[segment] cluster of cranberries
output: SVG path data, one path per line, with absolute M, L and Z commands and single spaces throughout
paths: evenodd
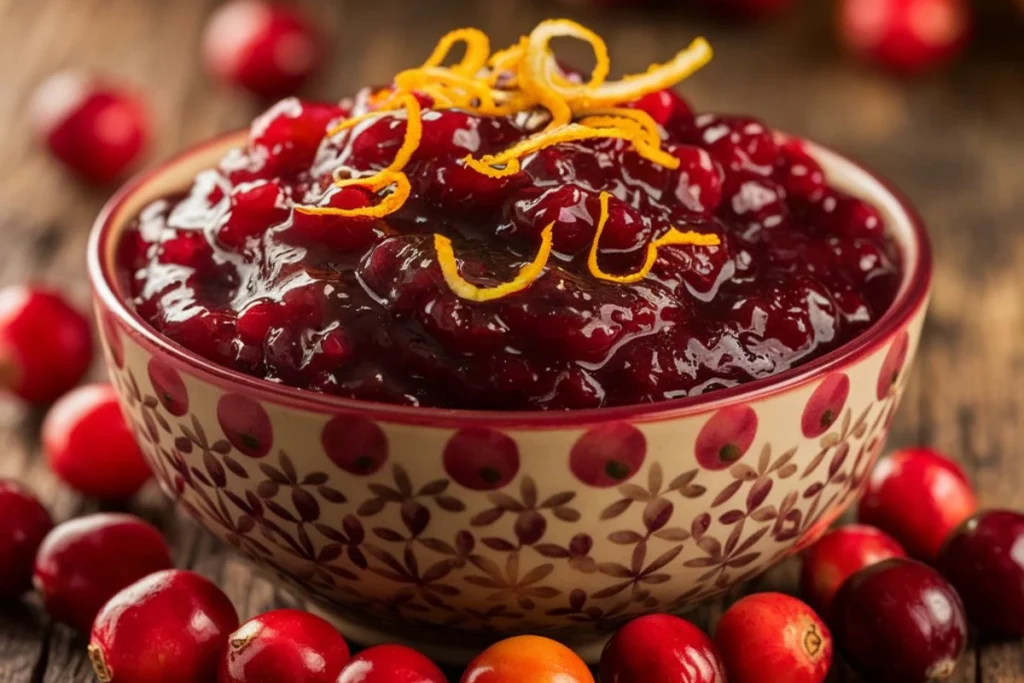
M 966 47 L 972 32 L 971 0 L 838 0 L 838 39 L 849 52 L 861 60 L 878 65 L 898 74 L 911 75 L 932 69 L 948 62 Z M 748 20 L 766 20 L 778 17 L 798 4 L 797 0 L 696 0 L 696 4 L 717 15 Z M 648 4 L 660 9 L 664 5 L 653 0 L 562 0 L 574 4 L 585 2 L 602 5 L 625 5 Z
M 131 88 L 76 71 L 57 73 L 38 87 L 30 107 L 30 118 L 37 135 L 55 157 L 85 180 L 97 184 L 107 184 L 116 180 L 142 156 L 150 140 L 151 116 L 140 95 Z M 203 42 L 203 52 L 208 70 L 220 80 L 246 90 L 264 99 L 275 99 L 298 90 L 323 61 L 324 40 L 311 22 L 291 6 L 260 0 L 233 0 L 221 6 L 209 19 Z

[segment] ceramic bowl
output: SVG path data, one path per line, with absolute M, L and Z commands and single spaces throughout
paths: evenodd
M 502 413 L 401 407 L 340 399 L 265 382 L 210 363 L 158 335 L 125 304 L 111 264 L 120 232 L 151 199 L 187 188 L 194 175 L 244 139 L 237 134 L 202 144 L 133 181 L 110 201 L 96 223 L 89 250 L 90 271 L 106 358 L 119 398 L 159 481 L 180 507 L 214 534 L 331 616 L 356 642 L 409 642 L 445 660 L 461 660 L 487 640 L 524 631 L 551 634 L 592 656 L 604 635 L 628 618 L 652 611 L 680 611 L 748 580 L 815 541 L 855 498 L 884 444 L 919 339 L 929 291 L 930 252 L 922 224 L 907 203 L 882 181 L 849 160 L 818 146 L 810 147 L 834 184 L 879 206 L 902 249 L 906 273 L 894 305 L 869 331 L 829 355 L 778 376 L 709 395 L 642 406 L 546 413 Z

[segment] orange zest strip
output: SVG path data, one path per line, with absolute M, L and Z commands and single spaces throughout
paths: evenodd
M 558 143 L 569 142 L 599 138 L 612 138 L 629 139 L 635 132 L 620 128 L 593 128 L 579 124 L 569 124 L 533 136 L 506 150 L 495 155 L 486 155 L 478 160 L 468 155 L 463 161 L 471 168 L 489 177 L 503 177 L 519 171 L 519 159 L 527 155 Z M 505 166 L 504 170 L 495 169 L 496 166 Z M 510 172 L 510 167 L 517 170 Z
M 639 270 L 631 274 L 619 275 L 608 274 L 601 270 L 598 261 L 598 255 L 600 238 L 609 217 L 609 201 L 611 194 L 603 191 L 600 196 L 601 214 L 588 257 L 588 268 L 594 277 L 607 281 L 622 284 L 629 284 L 641 281 L 650 273 L 657 259 L 659 248 L 666 245 L 678 245 L 719 246 L 720 240 L 716 235 L 699 233 L 692 231 L 683 232 L 673 227 L 662 236 L 652 241 L 648 246 L 644 264 Z
M 543 230 L 541 236 L 541 244 L 537 254 L 533 261 L 523 266 L 512 281 L 489 287 L 479 287 L 465 280 L 459 272 L 458 265 L 450 238 L 440 234 L 434 234 L 434 241 L 438 262 L 445 280 L 452 291 L 461 298 L 477 302 L 484 302 L 502 298 L 526 289 L 543 273 L 552 249 L 554 222 Z
M 481 70 L 487 65 L 490 54 L 490 39 L 482 30 L 471 28 L 464 28 L 452 31 L 443 36 L 428 59 L 423 63 L 423 68 L 440 67 L 451 51 L 455 44 L 461 42 L 465 44 L 466 50 L 464 57 L 455 65 L 449 68 L 453 73 L 466 76 L 472 76 Z
M 295 207 L 295 211 L 304 214 L 326 216 L 382 218 L 396 212 L 408 199 L 411 193 L 411 186 L 406 175 L 399 173 L 393 176 L 391 182 L 394 186 L 391 192 L 387 195 L 377 204 L 372 206 L 353 209 L 343 209 L 332 207 L 323 207 L 300 205 Z

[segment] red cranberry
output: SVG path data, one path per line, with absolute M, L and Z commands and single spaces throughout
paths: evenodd
M 953 588 L 934 569 L 913 560 L 893 558 L 863 569 L 851 576 L 836 594 L 832 608 L 832 623 L 837 642 L 846 659 L 871 680 L 881 683 L 930 683 L 948 678 L 953 672 L 966 642 L 967 624 L 962 603 Z
M 779 146 L 780 154 L 777 167 L 777 176 L 786 192 L 787 196 L 812 201 L 820 198 L 827 189 L 828 185 L 823 170 L 817 162 L 806 150 L 804 143 L 799 140 L 788 140 Z
M 689 125 L 693 119 L 693 113 L 689 104 L 675 90 L 666 89 L 645 95 L 633 102 L 626 105 L 628 107 L 645 111 L 662 127 L 672 131 L 682 126 Z
M 228 646 L 219 674 L 218 683 L 262 683 L 272 681 L 287 681 L 291 683 L 335 683 L 343 667 L 350 660 L 348 644 L 336 629 L 320 617 L 294 609 L 281 609 L 260 615 L 247 622 L 228 637 Z
M 712 114 L 704 114 L 696 117 L 694 127 L 684 141 L 699 145 L 707 150 L 727 173 L 734 171 L 746 171 L 765 176 L 771 175 L 777 161 L 779 150 L 773 134 L 761 121 L 753 118 Z
M 835 593 L 848 577 L 863 568 L 894 557 L 906 557 L 905 552 L 900 544 L 882 531 L 868 525 L 849 525 L 832 531 L 820 539 L 804 556 L 801 575 L 801 590 L 803 597 L 823 615 L 828 615 Z
M 0 602 L 16 598 L 31 588 L 32 568 L 37 550 L 53 524 L 49 513 L 29 491 L 14 481 L 0 479 L 0 518 L 3 522 L 0 526 Z
M 238 618 L 232 603 L 217 586 L 197 574 L 178 570 L 167 570 L 152 574 L 119 592 L 101 610 L 93 625 L 89 653 L 96 675 L 101 683 L 196 683 L 214 681 L 231 632 L 238 628 Z
M 699 147 L 684 145 L 668 145 L 665 150 L 680 160 L 680 168 L 671 172 L 669 191 L 679 203 L 692 213 L 709 214 L 717 209 L 722 200 L 723 190 L 723 176 L 720 168 L 707 151 Z
M 719 470 L 727 468 L 739 460 L 749 449 L 756 435 L 758 422 L 756 412 L 748 406 L 735 406 L 720 410 L 711 417 L 698 434 L 695 446 L 696 457 L 700 465 L 706 469 Z
M 114 390 L 108 383 L 80 387 L 63 397 L 47 414 L 42 427 L 42 442 L 50 466 L 56 475 L 74 489 L 86 495 L 104 499 L 126 498 L 136 493 L 151 476 L 151 472 L 123 416 Z
M 820 683 L 825 680 L 831 666 L 833 650 L 831 634 L 826 626 L 808 605 L 792 597 L 776 593 L 761 593 L 745 597 L 730 607 L 719 622 L 715 635 L 715 641 L 721 653 L 731 683 L 775 683 L 783 679 L 788 683 Z
M 220 243 L 230 249 L 238 251 L 244 248 L 248 239 L 260 237 L 267 228 L 280 222 L 287 218 L 289 212 L 279 184 L 271 181 L 257 181 L 253 183 L 236 186 L 230 195 L 231 208 L 228 216 L 217 232 L 217 238 Z
M 897 73 L 912 75 L 935 67 L 952 59 L 967 45 L 971 31 L 971 18 L 969 4 L 963 0 L 841 0 L 839 10 L 840 39 L 857 57 L 877 63 Z
M 723 196 L 722 212 L 737 225 L 742 227 L 741 235 L 748 239 L 753 239 L 763 230 L 777 228 L 785 224 L 789 215 L 784 189 L 772 179 L 751 171 L 735 171 L 726 175 L 722 192 Z
M 1009 510 L 991 510 L 982 512 L 968 520 L 954 531 L 941 550 L 937 562 L 937 567 L 953 585 L 963 600 L 970 620 L 986 634 L 1004 638 L 1019 638 L 1024 636 L 1024 515 Z
M 81 380 L 91 363 L 93 350 L 91 330 L 87 319 L 58 293 L 21 284 L 0 290 L 0 385 L 28 401 L 35 403 L 47 403 L 57 399 Z
M 602 653 L 600 665 L 600 680 L 606 683 L 726 683 L 725 669 L 716 646 L 706 634 L 688 621 L 670 615 L 656 614 L 639 618 L 622 627 L 606 645 Z
M 167 544 L 159 531 L 136 517 L 122 514 L 95 514 L 59 524 L 45 539 L 36 558 L 33 581 L 42 598 L 47 612 L 55 619 L 86 633 L 91 629 L 96 614 L 111 597 L 134 582 L 155 572 L 171 568 L 172 562 Z
M 283 5 L 255 0 L 235 0 L 222 6 L 211 17 L 205 30 L 203 46 L 204 55 L 208 68 L 222 80 L 243 87 L 261 98 L 274 99 L 293 93 L 301 87 L 321 64 L 324 54 L 321 36 L 314 26 L 301 14 Z
M 962 470 L 954 463 L 933 450 L 925 448 L 912 448 L 896 452 L 880 462 L 870 476 L 858 510 L 858 521 L 875 526 L 890 534 L 903 545 L 912 556 L 931 561 L 935 558 L 942 544 L 952 531 L 975 512 L 977 504 L 974 492 Z
M 100 82 L 81 72 L 63 72 L 50 77 L 37 89 L 30 106 L 32 119 L 38 136 L 44 141 L 52 154 L 87 181 L 100 184 L 108 183 L 120 177 L 141 155 L 149 140 L 149 115 L 140 97 L 120 87 Z
M 398 645 L 380 645 L 365 650 L 354 656 L 344 668 L 338 678 L 336 683 L 447 683 L 447 679 L 441 671 L 433 662 L 423 655 L 410 648 Z
M 263 166 L 257 172 L 246 166 L 236 173 L 228 172 L 233 183 L 293 175 L 309 169 L 332 121 L 343 117 L 346 111 L 335 105 L 304 101 L 294 98 L 287 98 L 276 103 L 252 122 L 249 138 L 250 157 Z
M 483 427 L 461 429 L 451 437 L 444 449 L 443 461 L 446 472 L 458 483 L 473 490 L 491 490 L 504 487 L 515 477 L 520 466 L 518 448 L 513 439 L 501 432 Z

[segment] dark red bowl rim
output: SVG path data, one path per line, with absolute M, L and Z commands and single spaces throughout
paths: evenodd
M 654 403 L 567 411 L 488 411 L 405 406 L 342 398 L 269 382 L 216 364 L 197 355 L 157 333 L 118 296 L 110 262 L 104 264 L 104 248 L 120 209 L 137 191 L 171 166 L 242 135 L 244 131 L 234 131 L 194 145 L 156 166 L 135 176 L 113 195 L 101 211 L 93 227 L 88 246 L 88 270 L 95 297 L 141 340 L 185 369 L 221 386 L 273 404 L 324 414 L 357 413 L 382 422 L 449 427 L 489 425 L 530 429 L 551 429 L 613 421 L 654 422 L 708 412 L 727 406 L 760 400 L 820 378 L 876 351 L 905 327 L 928 298 L 932 274 L 931 246 L 922 220 L 907 198 L 884 178 L 852 159 L 812 140 L 807 142 L 848 162 L 882 186 L 898 204 L 910 222 L 917 248 L 917 259 L 906 264 L 905 285 L 890 308 L 872 327 L 846 344 L 821 357 L 783 373 L 701 396 L 686 397 Z

